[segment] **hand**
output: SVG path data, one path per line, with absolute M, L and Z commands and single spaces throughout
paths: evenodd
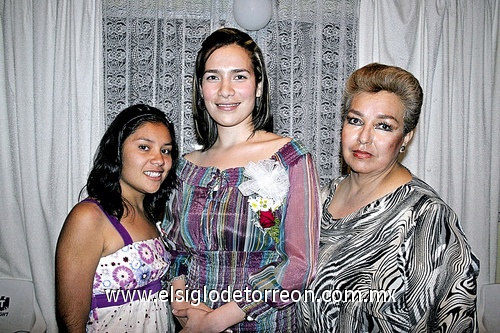
M 203 304 L 180 310 L 173 310 L 173 312 L 176 317 L 182 317 L 187 318 L 186 327 L 180 332 L 184 333 L 203 332 L 233 332 L 228 328 L 244 320 L 245 314 L 238 306 L 235 302 L 229 302 L 214 310 Z
M 203 304 L 203 306 L 200 304 L 198 307 L 192 306 L 188 308 L 178 310 L 174 308 L 173 313 L 183 326 L 181 333 L 191 333 L 204 332 L 208 333 L 212 332 L 214 333 L 218 333 L 221 331 L 215 327 L 217 327 L 217 323 L 213 320 L 214 318 L 208 315 L 214 310 Z M 210 311 L 206 311 L 207 308 Z
M 181 312 L 181 310 L 186 310 L 192 308 L 209 312 L 213 312 L 213 309 L 208 306 L 204 303 L 201 302 L 195 305 L 191 303 L 187 302 L 178 302 L 176 301 L 171 303 L 172 309 L 174 314 L 177 313 L 182 313 L 185 317 L 185 312 Z
M 189 308 L 193 307 L 204 310 L 210 312 L 213 310 L 203 303 L 199 302 L 196 306 L 185 300 L 184 295 L 186 288 L 185 282 L 183 278 L 178 278 L 172 281 L 172 286 L 175 291 L 175 297 L 171 304 L 172 308 L 172 312 L 183 328 L 185 327 L 187 322 L 187 318 L 183 311 L 183 316 L 176 315 L 176 310 L 185 310 Z
M 212 309 L 205 304 L 200 302 L 198 305 L 193 305 L 187 302 L 172 302 L 172 312 L 183 328 L 184 327 L 185 327 L 188 319 L 186 314 L 186 310 L 190 308 L 194 308 L 202 311 L 210 312 L 214 310 Z

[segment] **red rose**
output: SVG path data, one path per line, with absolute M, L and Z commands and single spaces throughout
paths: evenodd
M 260 224 L 263 228 L 269 228 L 275 225 L 275 218 L 273 214 L 270 210 L 266 211 L 260 211 L 260 216 L 259 220 Z

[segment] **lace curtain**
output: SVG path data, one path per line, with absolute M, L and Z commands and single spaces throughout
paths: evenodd
M 271 82 L 271 106 L 274 116 L 275 132 L 301 140 L 311 151 L 315 159 L 322 184 L 339 174 L 340 102 L 345 79 L 356 67 L 356 43 L 358 2 L 350 0 L 288 0 L 284 1 L 273 1 L 273 15 L 269 24 L 261 30 L 248 32 L 256 41 L 263 51 Z M 191 111 L 191 84 L 196 54 L 204 38 L 217 28 L 224 26 L 240 28 L 233 18 L 233 0 L 152 0 L 146 1 L 124 0 L 103 0 L 104 57 L 106 122 L 110 123 L 120 110 L 131 104 L 144 103 L 156 106 L 168 113 L 175 124 L 181 153 L 187 153 L 196 147 Z

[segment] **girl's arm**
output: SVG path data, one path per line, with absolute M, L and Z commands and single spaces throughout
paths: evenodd
M 94 203 L 79 203 L 73 209 L 68 216 L 60 233 L 56 249 L 56 310 L 60 332 L 85 332 L 91 305 L 93 281 L 98 263 L 103 251 L 104 241 L 102 230 L 102 219 L 104 215 Z

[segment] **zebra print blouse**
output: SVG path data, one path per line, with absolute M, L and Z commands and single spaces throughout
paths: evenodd
M 430 186 L 416 177 L 387 195 L 341 219 L 333 219 L 327 209 L 337 186 L 346 176 L 341 176 L 323 189 L 324 200 L 320 242 L 320 252 L 316 277 L 309 288 L 310 294 L 303 297 L 301 303 L 303 330 L 307 332 L 473 332 L 477 330 L 476 306 L 476 281 L 479 270 L 479 261 L 472 253 L 456 215 L 448 205 L 444 203 Z

